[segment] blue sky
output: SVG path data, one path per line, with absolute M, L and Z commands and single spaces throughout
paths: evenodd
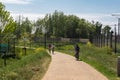
M 92 21 L 92 20 L 101 22 L 101 23 L 105 25 L 109 24 L 107 25 L 112 25 L 117 24 L 117 17 L 114 17 L 110 15 L 113 13 L 120 13 L 120 0 L 0 0 L 4 4 L 5 4 L 7 10 L 10 11 L 12 16 L 16 19 L 17 16 L 20 15 L 24 15 L 22 16 L 27 17 L 31 20 L 37 20 L 38 18 L 42 18 L 46 15 L 45 14 L 49 13 L 53 13 L 55 10 L 62 11 L 67 15 L 69 14 L 73 14 L 81 18 L 84 18 L 88 20 L 88 21 Z

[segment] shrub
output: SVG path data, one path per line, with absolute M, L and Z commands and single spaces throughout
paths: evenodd
M 92 43 L 91 42 L 87 42 L 87 46 L 90 47 L 92 47 Z
M 21 59 L 22 55 L 23 57 L 22 48 L 16 48 L 16 49 L 15 53 L 16 51 L 15 55 L 16 53 L 16 58 L 19 59 Z
M 41 52 L 46 50 L 43 48 L 36 48 L 35 51 L 35 53 Z
M 107 46 L 103 47 L 103 48 L 107 54 L 113 55 L 112 54 L 113 51 L 112 48 L 111 48 Z
M 7 65 L 5 66 L 0 68 L 0 80 L 31 80 L 31 79 L 35 74 L 36 76 L 39 71 L 40 74 L 38 75 L 42 76 L 39 78 L 41 79 L 48 67 L 49 63 L 51 59 L 50 55 L 45 51 L 47 50 L 42 51 L 44 49 L 37 49 L 37 51 L 41 51 L 41 52 L 35 53 L 35 50 L 33 49 L 28 49 L 27 52 L 30 53 L 25 56 L 22 56 L 21 59 L 17 60 L 19 59 L 13 59 L 11 58 L 7 60 Z M 36 72 L 32 69 L 40 69 Z M 18 53 L 22 52 L 19 50 L 23 50 L 21 48 L 16 50 L 21 52 Z

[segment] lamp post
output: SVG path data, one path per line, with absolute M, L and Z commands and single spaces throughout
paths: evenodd
M 114 16 L 118 18 L 118 34 L 117 38 L 118 44 L 120 40 L 120 13 L 116 13 L 111 15 Z
M 116 31 L 116 23 L 115 25 L 115 48 L 114 52 L 116 53 L 117 51 L 117 47 L 116 46 L 117 42 Z
M 120 41 L 120 18 L 118 18 L 118 44 Z

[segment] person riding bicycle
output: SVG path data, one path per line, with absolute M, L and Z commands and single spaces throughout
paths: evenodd
M 75 54 L 76 60 L 79 60 L 79 54 L 80 48 L 77 44 L 75 47 Z

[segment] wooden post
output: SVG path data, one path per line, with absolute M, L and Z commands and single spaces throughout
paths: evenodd
M 6 51 L 4 54 L 4 66 L 6 66 Z
M 120 77 L 120 56 L 118 56 L 117 63 L 117 76 Z

